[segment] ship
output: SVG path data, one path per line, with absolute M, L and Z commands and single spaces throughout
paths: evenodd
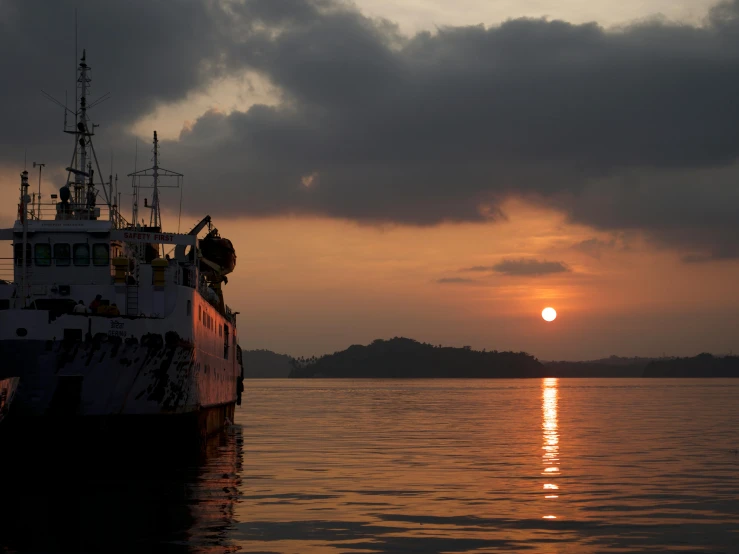
M 91 124 L 89 109 L 98 102 L 88 102 L 91 76 L 84 49 L 75 73 L 77 85 L 74 111 L 64 106 L 64 131 L 74 139 L 74 149 L 65 184 L 45 203 L 41 201 L 41 167 L 39 163 L 39 193 L 31 193 L 28 170 L 21 172 L 17 217 L 12 228 L 0 229 L 0 240 L 11 242 L 12 254 L 8 259 L 8 278 L 0 281 L 0 436 L 40 429 L 68 432 L 96 433 L 98 437 L 139 436 L 144 433 L 181 440 L 211 436 L 234 420 L 235 406 L 242 404 L 243 368 L 237 330 L 237 313 L 224 303 L 223 289 L 236 265 L 236 252 L 230 240 L 221 237 L 210 216 L 206 215 L 187 232 L 169 232 L 162 227 L 162 189 L 167 186 L 181 187 L 182 174 L 159 167 L 160 143 L 154 130 L 152 167 L 130 173 L 132 187 L 131 220 L 123 216 L 117 176 L 103 180 L 93 142 L 97 124 Z

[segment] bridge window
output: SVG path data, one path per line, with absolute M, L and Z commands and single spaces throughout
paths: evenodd
M 20 266 L 23 264 L 23 243 L 16 243 L 14 246 L 15 265 Z M 31 265 L 32 253 L 31 244 L 26 243 L 26 264 L 27 266 Z
M 35 262 L 36 266 L 47 267 L 51 265 L 51 245 L 44 243 L 40 243 L 34 245 L 34 254 Z
M 74 261 L 74 266 L 90 266 L 90 249 L 88 243 L 78 243 L 73 245 Z
M 54 245 L 54 260 L 56 266 L 69 266 L 71 263 L 71 249 L 69 244 L 60 243 Z
M 92 253 L 93 266 L 109 266 L 110 260 L 109 245 L 104 243 L 97 243 L 93 244 Z

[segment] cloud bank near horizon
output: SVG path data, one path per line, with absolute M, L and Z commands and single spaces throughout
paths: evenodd
M 111 89 L 114 97 L 97 109 L 102 120 L 100 152 L 112 147 L 132 162 L 130 126 L 160 105 L 181 101 L 225 77 L 255 72 L 276 88 L 279 102 L 226 113 L 208 111 L 184 129 L 178 141 L 163 143 L 164 165 L 187 174 L 186 210 L 238 216 L 309 214 L 373 223 L 435 225 L 444 222 L 483 222 L 504 218 L 500 205 L 512 195 L 559 209 L 573 221 L 602 230 L 641 230 L 658 245 L 680 250 L 688 261 L 739 258 L 739 165 L 739 102 L 739 0 L 716 4 L 701 26 L 650 20 L 617 29 L 558 21 L 514 19 L 497 26 L 452 27 L 406 36 L 391 21 L 367 18 L 352 5 L 338 0 L 259 0 L 187 2 L 94 2 L 11 0 L 0 4 L 0 72 L 23 77 L 23 86 L 5 87 L 3 101 L 14 108 L 0 133 L 0 163 L 17 162 L 19 144 L 35 144 L 46 151 L 59 146 L 61 115 L 34 93 L 41 88 L 60 96 L 59 82 L 70 86 L 74 7 L 80 4 L 81 47 L 86 45 L 94 79 L 93 98 Z

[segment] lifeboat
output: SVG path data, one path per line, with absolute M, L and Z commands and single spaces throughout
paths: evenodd
M 219 274 L 224 275 L 230 273 L 234 270 L 236 263 L 236 255 L 234 247 L 229 239 L 223 238 L 212 232 L 199 241 L 199 245 L 202 257 L 213 264 L 216 264 L 220 269 Z M 212 270 L 212 266 L 203 269 Z

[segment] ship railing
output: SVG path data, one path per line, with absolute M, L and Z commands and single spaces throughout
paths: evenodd
M 13 283 L 15 280 L 15 273 L 16 267 L 14 258 L 10 257 L 11 258 L 0 258 L 0 281 L 7 283 Z M 31 267 L 32 266 L 28 265 L 27 270 L 27 276 L 31 276 Z
M 65 209 L 61 203 L 52 202 L 32 205 L 29 204 L 28 221 L 49 220 L 96 220 L 113 221 L 116 228 L 123 228 L 128 226 L 128 222 L 121 214 L 116 206 L 109 207 L 105 204 L 88 207 L 84 204 L 67 203 Z
M 225 307 L 225 314 L 224 314 L 227 320 L 228 320 L 233 324 L 235 324 L 236 315 L 227 304 Z

